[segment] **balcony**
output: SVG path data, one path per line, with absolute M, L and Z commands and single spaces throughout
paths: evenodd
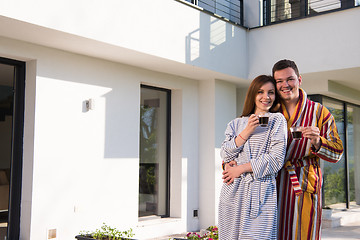
M 185 1 L 190 3 L 204 11 L 224 19 L 237 25 L 243 26 L 243 0 L 185 0 Z

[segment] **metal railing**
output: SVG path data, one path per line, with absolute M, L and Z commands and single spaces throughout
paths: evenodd
M 264 0 L 263 4 L 264 22 L 265 25 L 281 21 L 306 17 L 315 15 L 336 10 L 343 9 L 351 8 L 360 5 L 360 0 Z
M 202 8 L 205 11 L 213 14 L 217 16 L 225 19 L 233 23 L 243 26 L 243 0 L 186 0 L 186 1 L 191 3 Z

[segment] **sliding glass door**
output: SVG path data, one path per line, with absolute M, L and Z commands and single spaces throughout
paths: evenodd
M 323 173 L 323 206 L 335 209 L 342 209 L 349 208 L 360 205 L 360 174 L 356 174 L 360 172 L 360 106 L 352 104 L 339 100 L 320 95 L 310 95 L 309 98 L 315 101 L 322 103 L 331 113 L 334 116 L 339 135 L 344 144 L 344 153 L 342 159 L 337 163 L 331 163 L 321 160 L 321 166 Z

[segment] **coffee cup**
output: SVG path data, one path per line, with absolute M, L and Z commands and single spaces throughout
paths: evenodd
M 269 119 L 269 113 L 262 113 L 258 115 L 259 121 L 260 126 L 262 127 L 266 127 L 268 125 Z
M 290 129 L 292 136 L 294 140 L 300 140 L 302 137 L 302 133 L 303 127 L 299 126 L 293 126 L 295 127 L 291 127 Z

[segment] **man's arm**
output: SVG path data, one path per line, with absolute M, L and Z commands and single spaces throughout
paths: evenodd
M 321 109 L 321 114 L 319 120 L 319 126 L 320 130 L 319 131 L 320 147 L 318 148 L 313 144 L 312 150 L 313 154 L 326 161 L 336 163 L 341 159 L 343 152 L 343 145 L 338 133 L 334 118 L 331 114 L 328 109 L 320 105 Z

